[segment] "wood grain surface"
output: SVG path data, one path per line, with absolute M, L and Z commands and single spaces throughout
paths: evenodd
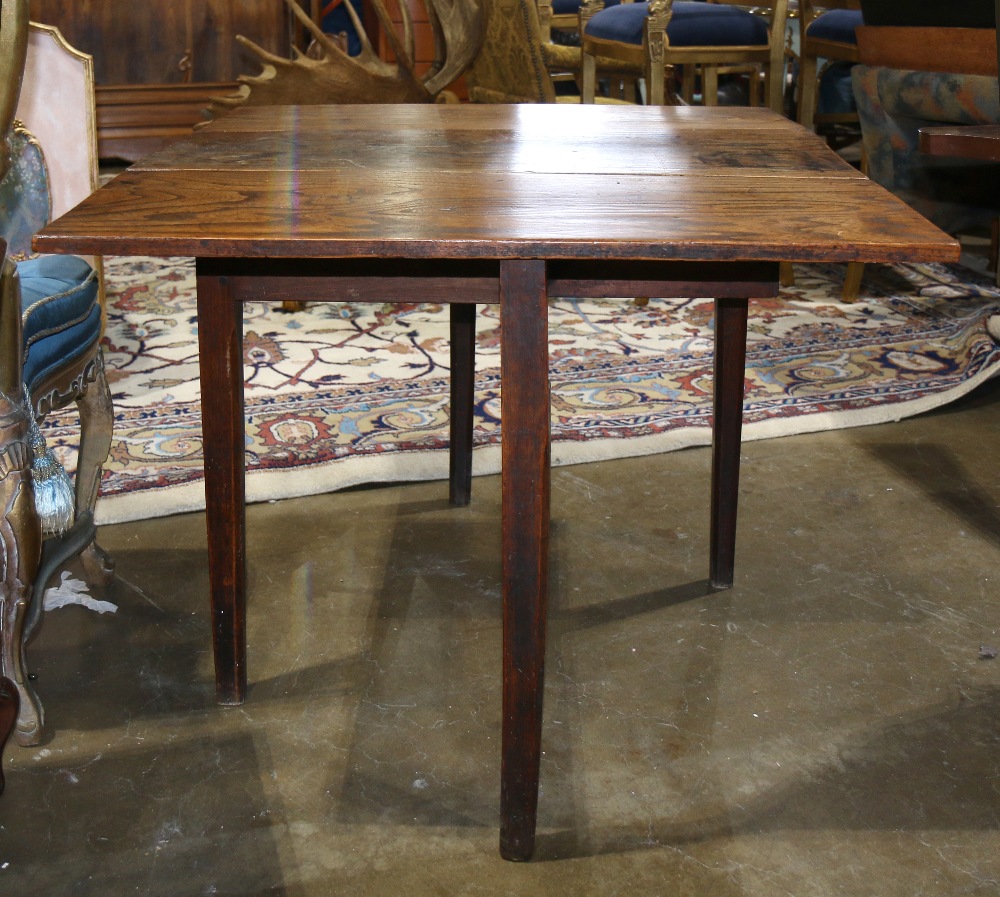
M 133 167 L 35 237 L 36 250 L 80 253 L 265 257 L 326 257 L 624 259 L 847 261 L 945 261 L 958 259 L 957 243 L 844 162 L 806 130 L 764 109 L 639 107 L 411 105 L 410 106 L 245 108 Z
M 399 302 L 435 293 L 452 305 L 454 423 L 449 495 L 454 505 L 468 502 L 475 301 L 500 302 L 502 402 L 502 584 L 504 632 L 500 850 L 507 859 L 527 860 L 534 849 L 541 747 L 548 562 L 550 472 L 547 295 L 715 295 L 717 325 L 710 576 L 717 588 L 733 583 L 747 309 L 748 298 L 777 294 L 779 260 L 881 261 L 958 259 L 958 244 L 842 161 L 811 133 L 767 110 L 669 107 L 384 105 L 371 107 L 245 108 L 129 170 L 35 237 L 38 250 L 196 256 L 210 572 L 217 693 L 223 703 L 240 703 L 246 695 L 246 537 L 240 304 L 255 298 L 384 301 L 388 285 Z

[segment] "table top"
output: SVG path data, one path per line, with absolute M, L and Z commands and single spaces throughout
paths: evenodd
M 93 254 L 180 255 L 207 257 L 304 257 L 630 259 L 825 261 L 956 261 L 958 243 L 844 162 L 810 132 L 766 109 L 549 105 L 417 105 L 244 107 L 134 166 L 35 236 L 35 249 Z

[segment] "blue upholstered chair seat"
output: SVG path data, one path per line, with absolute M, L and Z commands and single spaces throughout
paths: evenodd
M 856 28 L 864 23 L 861 10 L 835 9 L 823 13 L 813 20 L 806 31 L 807 37 L 819 40 L 824 40 L 853 45 L 857 45 Z
M 769 38 L 766 20 L 746 10 L 720 4 L 712 4 L 690 0 L 679 0 L 673 4 L 673 15 L 667 29 L 668 42 L 674 47 L 731 46 L 767 46 Z M 648 2 L 623 4 L 602 10 L 593 16 L 588 23 L 585 32 L 588 37 L 642 46 L 644 22 L 648 13 Z
M 21 287 L 23 327 L 25 351 L 23 379 L 29 389 L 56 370 L 83 357 L 101 336 L 101 311 L 98 299 L 98 281 L 93 268 L 82 259 L 71 256 L 42 256 L 17 263 Z

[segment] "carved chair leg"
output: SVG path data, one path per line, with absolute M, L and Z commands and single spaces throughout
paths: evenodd
M 0 594 L 0 676 L 13 681 L 20 705 L 15 739 L 22 745 L 37 744 L 41 738 L 43 727 L 43 709 L 29 683 L 23 657 L 24 628 L 41 553 L 41 526 L 35 507 L 31 477 L 27 416 L 0 392 L 0 523 L 0 545 L 4 553 L 3 579 Z
M 13 682 L 5 677 L 0 677 L 0 794 L 4 792 L 5 782 L 2 762 L 4 749 L 16 725 L 19 707 L 19 701 L 18 694 Z
M 102 468 L 109 454 L 112 438 L 114 414 L 111 396 L 105 373 L 103 355 L 99 352 L 96 361 L 96 378 L 77 400 L 80 419 L 81 440 L 76 479 L 76 511 L 78 516 L 85 512 L 93 512 L 99 492 Z M 81 554 L 80 558 L 86 580 L 91 586 L 108 585 L 113 577 L 114 561 L 94 540 Z

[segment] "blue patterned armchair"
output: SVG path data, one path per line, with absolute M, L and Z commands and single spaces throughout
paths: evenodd
M 996 76 L 932 71 L 916 71 L 861 64 L 851 70 L 871 179 L 894 192 L 944 230 L 954 233 L 970 226 L 988 226 L 1000 211 L 1000 182 L 988 164 L 925 156 L 918 151 L 920 127 L 945 124 L 974 125 L 1000 123 L 1000 95 Z

